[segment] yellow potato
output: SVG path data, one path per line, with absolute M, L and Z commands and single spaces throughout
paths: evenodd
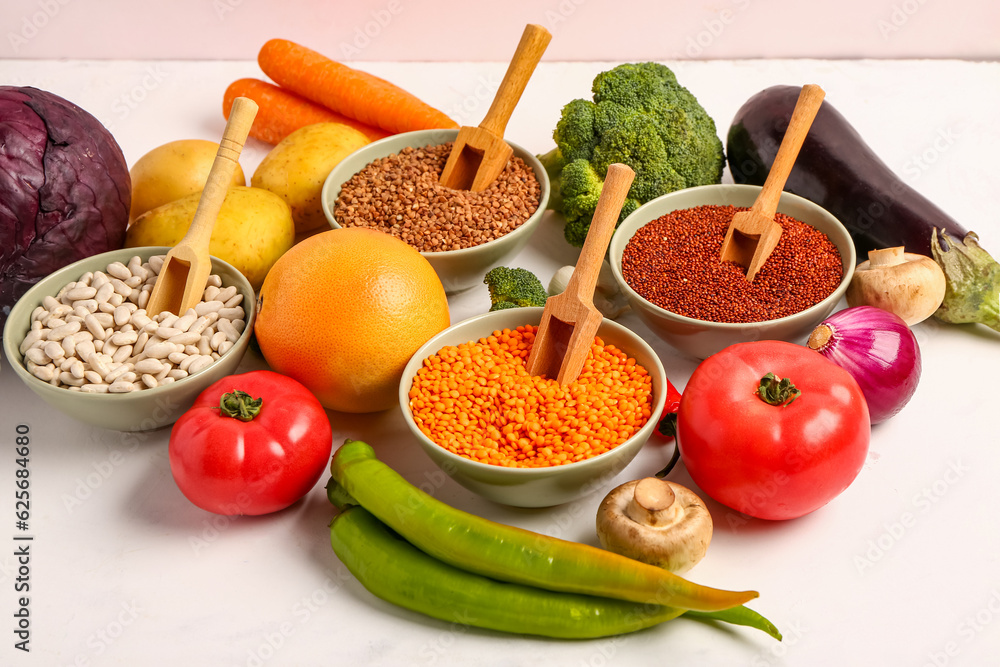
M 244 186 L 230 186 L 213 229 L 210 245 L 210 253 L 232 265 L 243 273 L 256 290 L 262 285 L 265 276 L 277 259 L 294 244 L 294 224 L 289 207 L 282 198 L 266 190 Z M 193 217 L 200 198 L 199 192 L 152 209 L 135 220 L 126 233 L 126 247 L 152 246 L 172 246 L 182 239 Z
M 332 169 L 345 157 L 359 148 L 369 143 L 368 138 L 358 130 L 339 123 L 325 122 L 305 126 L 294 132 L 278 143 L 263 159 L 250 179 L 252 186 L 266 189 L 283 197 L 291 208 L 298 234 L 329 225 L 321 206 L 321 192 L 324 182 Z
M 204 187 L 219 147 L 218 143 L 206 140 L 195 139 L 173 141 L 153 149 L 141 157 L 130 169 L 132 193 L 130 220 L 134 220 L 147 211 L 196 192 L 200 192 Z M 246 178 L 242 169 L 238 164 L 230 184 L 246 186 Z

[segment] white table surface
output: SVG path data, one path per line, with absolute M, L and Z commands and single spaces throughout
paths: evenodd
M 592 641 L 551 641 L 453 626 L 388 605 L 368 594 L 346 571 L 330 549 L 327 525 L 333 514 L 320 481 L 304 501 L 277 515 L 235 519 L 207 514 L 185 500 L 171 478 L 167 456 L 168 430 L 132 435 L 84 426 L 49 410 L 4 367 L 0 427 L 0 508 L 5 510 L 0 537 L 0 664 L 9 665 L 753 665 L 993 665 L 1000 650 L 1000 530 L 993 513 L 1000 502 L 997 420 L 1000 335 L 981 326 L 948 326 L 929 321 L 915 327 L 924 354 L 922 383 L 910 404 L 895 418 L 874 428 L 867 462 L 853 486 L 825 508 L 789 522 L 746 521 L 709 500 L 717 528 L 707 557 L 687 576 L 708 585 L 761 591 L 751 606 L 771 618 L 786 635 L 780 645 L 758 631 L 705 625 L 684 618 L 632 636 Z M 832 103 L 904 179 L 982 237 L 985 246 L 1000 255 L 1000 216 L 996 211 L 1000 63 L 837 61 L 669 62 L 716 120 L 723 138 L 734 113 L 746 98 L 769 85 L 819 83 Z M 221 137 L 223 90 L 235 78 L 260 75 L 255 62 L 18 61 L 0 61 L 0 84 L 33 85 L 61 94 L 94 114 L 112 129 L 130 165 L 149 149 L 173 139 Z M 593 543 L 596 506 L 612 485 L 653 473 L 668 459 L 672 446 L 653 440 L 609 486 L 578 502 L 540 511 L 509 508 L 486 502 L 440 474 L 407 433 L 397 410 L 359 417 L 330 412 L 335 446 L 348 437 L 373 443 L 379 455 L 414 483 L 433 481 L 437 497 L 469 512 L 572 540 Z M 502 64 L 371 63 L 367 69 L 402 85 L 467 124 L 478 124 L 506 67 Z M 508 126 L 507 136 L 537 153 L 547 151 L 562 104 L 589 95 L 590 81 L 605 63 L 542 63 Z M 16 424 L 28 424 L 32 440 L 31 653 L 14 650 L 15 577 L 14 438 Z M 559 219 L 550 213 L 516 264 L 531 269 L 546 282 L 558 266 L 574 262 L 577 251 L 563 242 Z M 674 383 L 682 388 L 696 365 L 654 337 L 634 315 L 619 319 L 653 343 Z M 451 298 L 453 322 L 489 308 L 485 286 Z M 248 176 L 270 146 L 251 140 L 241 160 Z M 250 355 L 240 370 L 263 367 L 261 358 Z M 671 478 L 691 484 L 682 467 Z

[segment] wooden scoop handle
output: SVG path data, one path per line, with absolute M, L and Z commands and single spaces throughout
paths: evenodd
M 753 210 L 771 219 L 775 216 L 778 203 L 786 181 L 808 132 L 825 96 L 823 89 L 819 85 L 809 84 L 803 86 L 776 156 L 760 193 L 752 206 Z
M 238 97 L 234 101 L 217 154 L 210 171 L 195 213 L 182 242 L 208 245 L 216 219 L 220 211 L 242 151 L 259 106 L 250 98 Z
M 591 224 L 579 257 L 565 290 L 566 294 L 574 294 L 591 302 L 608 245 L 616 227 L 621 210 L 635 175 L 634 171 L 626 165 L 617 163 L 609 166 Z
M 542 26 L 534 24 L 527 24 L 520 41 L 490 108 L 479 127 L 499 137 L 503 136 L 510 117 L 551 38 L 549 31 Z

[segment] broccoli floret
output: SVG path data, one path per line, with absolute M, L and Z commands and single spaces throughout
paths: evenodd
M 562 212 L 566 220 L 564 235 L 569 243 L 580 248 L 583 245 L 596 204 L 603 185 L 603 179 L 588 160 L 580 159 L 567 163 L 562 172 L 560 189 L 563 197 Z
M 498 266 L 492 269 L 485 275 L 484 282 L 488 288 L 492 304 L 490 311 L 508 308 L 536 306 L 544 306 L 548 296 L 544 287 L 536 275 L 527 269 Z
M 568 242 L 579 247 L 585 239 L 608 166 L 616 162 L 630 165 L 636 175 L 619 219 L 623 219 L 640 205 L 658 196 L 683 188 L 720 182 L 725 164 L 722 142 L 717 136 L 715 123 L 690 92 L 679 85 L 673 72 L 664 65 L 649 62 L 621 65 L 598 75 L 593 82 L 593 101 L 578 99 L 565 105 L 553 135 L 557 148 L 540 157 L 549 174 L 553 186 L 549 206 L 562 213 L 566 220 L 565 235 Z
M 562 158 L 568 162 L 579 158 L 588 159 L 595 146 L 596 136 L 594 128 L 595 120 L 595 105 L 587 100 L 578 99 L 570 102 L 563 109 L 554 133 L 554 138 L 562 153 Z

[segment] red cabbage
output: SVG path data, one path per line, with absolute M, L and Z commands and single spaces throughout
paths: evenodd
M 106 128 L 92 115 L 55 94 L 30 87 L 0 86 L 0 323 L 5 319 L 14 303 L 37 281 L 60 268 L 85 257 L 123 247 L 131 199 L 131 185 L 127 164 L 120 147 Z

